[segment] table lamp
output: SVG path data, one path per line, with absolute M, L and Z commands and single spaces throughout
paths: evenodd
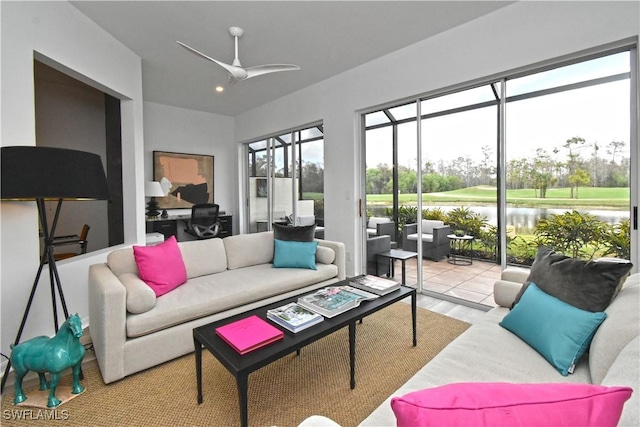
M 40 258 L 40 263 L 14 344 L 18 344 L 22 334 L 44 265 L 48 263 L 51 289 L 54 327 L 58 333 L 58 320 L 56 294 L 57 290 L 66 320 L 69 316 L 53 252 L 53 240 L 63 200 L 108 200 L 110 195 L 100 155 L 81 151 L 49 147 L 23 146 L 8 146 L 1 148 L 0 156 L 1 164 L 1 190 L 0 197 L 2 201 L 35 201 L 37 205 L 41 230 L 44 241 L 43 251 Z M 52 225 L 49 230 L 46 214 L 45 201 L 56 201 L 57 203 Z M 6 367 L 0 388 L 0 392 L 4 388 L 11 364 L 10 360 Z
M 145 197 L 150 197 L 150 200 L 147 205 L 147 210 L 146 215 L 149 217 L 156 217 L 161 214 L 158 210 L 159 206 L 155 198 L 158 197 L 165 197 L 165 194 L 160 183 L 156 181 L 145 182 Z

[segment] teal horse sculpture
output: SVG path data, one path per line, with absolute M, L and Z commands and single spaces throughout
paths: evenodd
M 12 347 L 10 359 L 15 373 L 15 391 L 14 404 L 21 403 L 27 399 L 22 389 L 22 381 L 27 372 L 33 371 L 38 373 L 40 382 L 40 390 L 50 389 L 47 404 L 49 408 L 56 407 L 62 402 L 54 396 L 60 377 L 61 372 L 71 366 L 73 374 L 73 381 L 72 394 L 78 394 L 84 392 L 84 387 L 80 384 L 81 374 L 81 364 L 86 350 L 79 340 L 83 333 L 81 321 L 78 315 L 74 314 L 67 319 L 53 338 L 42 336 L 36 337 Z M 45 372 L 50 372 L 50 383 L 46 381 Z

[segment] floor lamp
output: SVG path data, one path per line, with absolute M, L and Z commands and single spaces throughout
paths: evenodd
M 100 155 L 75 150 L 47 147 L 21 146 L 1 147 L 1 200 L 6 201 L 35 201 L 38 208 L 39 219 L 44 245 L 39 265 L 31 291 L 14 344 L 19 344 L 44 265 L 48 264 L 50 287 L 52 302 L 54 329 L 58 333 L 57 292 L 66 319 L 69 315 L 53 252 L 53 239 L 63 200 L 106 200 L 110 198 L 108 187 Z M 52 225 L 49 229 L 44 201 L 53 201 L 57 202 Z M 0 391 L 4 390 L 11 364 L 9 360 L 3 375 Z

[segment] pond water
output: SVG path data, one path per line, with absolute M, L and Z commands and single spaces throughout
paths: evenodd
M 507 226 L 514 226 L 517 231 L 533 230 L 540 219 L 546 218 L 554 214 L 562 214 L 572 209 L 544 208 L 518 208 L 507 208 Z M 629 219 L 630 215 L 628 210 L 623 211 L 613 210 L 583 210 L 577 209 L 578 212 L 594 215 L 599 220 L 612 225 L 620 223 L 623 219 Z M 479 206 L 469 206 L 468 208 L 472 211 L 487 217 L 490 224 L 497 225 L 497 208 L 494 206 L 483 207 Z M 423 206 L 423 209 L 428 209 L 438 208 L 445 212 L 448 212 L 456 208 L 456 206 Z M 382 215 L 385 209 L 377 207 L 373 209 L 376 215 Z

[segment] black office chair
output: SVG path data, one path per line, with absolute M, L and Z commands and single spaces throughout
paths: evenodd
M 192 207 L 191 219 L 188 227 L 185 231 L 199 239 L 206 239 L 216 237 L 220 230 L 220 224 L 218 220 L 219 209 L 219 205 L 215 204 L 205 203 L 203 204 L 194 204 Z

